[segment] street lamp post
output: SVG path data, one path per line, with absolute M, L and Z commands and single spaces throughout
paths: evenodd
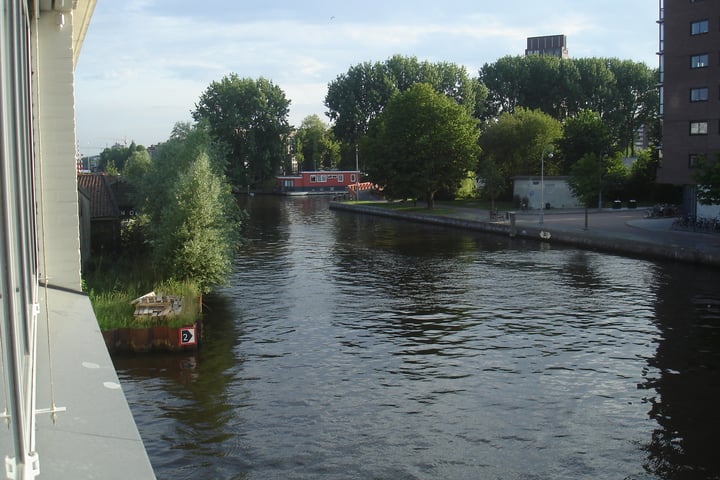
M 541 155 L 541 208 L 540 213 L 539 224 L 544 224 L 544 210 L 545 206 L 544 197 L 544 161 L 546 149 L 544 148 Z M 554 153 L 550 152 L 547 154 L 548 158 L 552 158 Z
M 359 201 L 359 148 L 357 143 L 356 142 L 355 149 L 356 171 L 355 175 L 356 177 L 356 201 Z

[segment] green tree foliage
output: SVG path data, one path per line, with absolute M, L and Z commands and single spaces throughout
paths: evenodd
M 98 170 L 111 173 L 108 169 L 112 170 L 112 174 L 123 173 L 125 164 L 132 155 L 136 152 L 140 152 L 145 151 L 145 147 L 141 145 L 136 145 L 134 141 L 128 146 L 117 144 L 111 147 L 104 149 L 100 154 L 100 158 L 98 164 Z
M 600 186 L 599 180 L 602 170 L 602 157 L 595 153 L 587 153 L 572 165 L 568 180 L 568 184 L 574 196 L 580 200 L 585 207 L 585 228 L 587 228 L 587 211 L 593 200 L 598 195 Z
M 237 238 L 238 224 L 233 220 L 238 218 L 233 213 L 234 207 L 229 186 L 222 177 L 214 173 L 207 153 L 200 153 L 178 177 L 172 189 L 171 201 L 163 209 L 156 230 L 156 242 L 153 255 L 162 270 L 170 279 L 182 281 L 189 280 L 196 282 L 204 293 L 208 292 L 212 286 L 224 283 L 231 270 L 231 264 Z
M 615 155 L 605 156 L 601 157 L 601 188 L 603 192 L 608 200 L 627 200 L 627 188 L 630 172 L 626 165 L 622 154 L 616 153 Z
M 495 210 L 495 200 L 508 189 L 508 184 L 507 180 L 503 175 L 501 168 L 497 164 L 491 157 L 486 157 L 480 164 L 478 170 L 478 176 L 482 184 L 481 193 L 483 196 L 491 200 L 491 210 Z
M 610 58 L 576 59 L 563 59 L 541 56 L 508 56 L 483 66 L 479 72 L 479 81 L 487 86 L 486 118 L 492 119 L 504 112 L 512 112 L 517 108 L 539 109 L 562 121 L 584 109 L 596 111 L 608 127 L 615 150 L 625 151 L 632 155 L 634 147 L 634 134 L 640 126 L 648 123 L 656 115 L 658 106 L 657 91 L 657 73 L 642 63 Z
M 649 200 L 654 199 L 656 186 L 656 176 L 658 165 L 658 158 L 650 148 L 639 152 L 635 161 L 631 167 L 627 185 L 627 191 L 630 199 L 643 200 Z
M 476 121 L 467 110 L 445 95 L 436 92 L 433 86 L 422 83 L 416 83 L 390 101 L 380 115 L 371 123 L 363 149 L 366 155 L 367 172 L 370 179 L 384 188 L 387 194 L 394 198 L 424 198 L 429 208 L 433 208 L 435 193 L 440 190 L 456 191 L 468 172 L 475 168 L 479 151 L 477 141 L 479 134 Z
M 705 156 L 701 156 L 698 160 L 695 166 L 693 178 L 698 185 L 697 194 L 698 201 L 704 205 L 720 204 L 720 156 L 713 159 L 709 159 Z
M 610 133 L 599 114 L 592 111 L 583 109 L 578 113 L 568 118 L 564 125 L 563 136 L 557 142 L 562 159 L 561 173 L 567 173 L 574 162 L 586 154 L 593 153 L 600 155 L 607 154 L 611 146 Z
M 204 153 L 208 155 L 214 173 L 219 176 L 223 175 L 227 150 L 225 144 L 213 139 L 208 126 L 204 123 L 193 125 L 188 122 L 179 122 L 174 126 L 170 138 L 158 146 L 152 160 L 151 168 L 147 171 L 138 185 L 141 196 L 138 200 L 138 208 L 147 215 L 151 224 L 158 224 L 160 220 L 164 207 L 172 201 L 173 186 L 176 182 L 180 173 L 187 170 L 192 162 L 200 155 Z
M 193 118 L 197 121 L 206 121 L 213 136 L 227 145 L 229 150 L 227 169 L 227 174 L 236 186 L 257 187 L 270 180 L 281 171 L 287 159 L 287 139 L 291 129 L 288 122 L 288 115 L 290 102 L 280 88 L 267 79 L 240 78 L 233 73 L 219 81 L 215 81 L 202 93 L 193 113 Z
M 129 181 L 135 185 L 139 185 L 146 173 L 150 170 L 152 162 L 151 158 L 147 150 L 143 150 L 134 151 L 125 164 L 123 174 Z
M 325 100 L 329 118 L 334 122 L 334 131 L 338 139 L 353 146 L 367 130 L 369 123 L 379 115 L 393 96 L 407 90 L 416 83 L 425 83 L 431 85 L 436 91 L 453 99 L 471 114 L 481 108 L 478 104 L 478 95 L 482 95 L 487 91 L 471 79 L 464 67 L 445 62 L 433 63 L 424 61 L 420 62 L 417 58 L 396 55 L 383 62 L 370 63 L 366 62 L 352 67 L 329 84 Z M 484 104 L 484 97 L 480 103 Z
M 316 115 L 312 115 L 305 118 L 302 123 L 295 136 L 296 153 L 297 159 L 300 169 L 305 171 L 323 169 L 333 169 L 337 168 L 340 160 L 340 146 L 329 127 Z
M 611 133 L 619 150 L 624 152 L 630 156 L 634 156 L 635 145 L 634 141 L 637 130 L 643 125 L 650 123 L 657 115 L 659 102 L 657 89 L 658 75 L 644 64 L 626 60 L 608 59 L 609 67 L 616 79 L 611 97 L 611 106 L 603 116 L 603 120 L 609 125 Z
M 492 64 L 485 64 L 479 72 L 479 81 L 486 85 L 488 92 L 486 109 L 489 117 L 493 117 L 505 112 L 512 112 L 518 107 L 534 110 L 538 109 L 560 120 L 575 112 L 576 105 L 575 98 L 578 92 L 579 72 L 572 62 L 549 56 L 532 55 L 523 57 L 517 56 L 508 56 L 501 58 Z
M 539 110 L 529 110 L 518 106 L 513 113 L 503 112 L 496 121 L 488 124 L 480 137 L 479 143 L 482 150 L 480 161 L 481 166 L 491 165 L 493 171 L 497 170 L 509 185 L 511 177 L 522 175 L 539 175 L 541 171 L 541 164 L 544 157 L 545 174 L 558 174 L 557 157 L 550 158 L 547 154 L 551 151 L 553 146 L 562 137 L 562 127 L 560 122 Z

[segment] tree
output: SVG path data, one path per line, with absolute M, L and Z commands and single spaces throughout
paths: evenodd
M 519 106 L 513 113 L 503 112 L 496 122 L 489 122 L 482 133 L 479 142 L 482 151 L 480 159 L 483 165 L 487 162 L 492 162 L 502 174 L 508 185 L 511 177 L 521 175 L 536 175 L 541 173 L 541 164 L 544 157 L 545 174 L 558 174 L 557 160 L 554 156 L 551 160 L 547 155 L 548 151 L 562 135 L 562 127 L 560 123 L 550 116 L 538 110 L 528 110 Z
M 215 81 L 203 92 L 192 114 L 195 121 L 205 120 L 214 138 L 225 143 L 229 149 L 227 173 L 233 183 L 237 186 L 255 187 L 271 179 L 280 172 L 287 157 L 287 138 L 290 132 L 288 117 L 290 101 L 286 99 L 284 92 L 270 81 L 263 78 L 256 79 L 240 78 L 233 73 L 219 81 Z
M 371 123 L 363 149 L 366 153 L 367 172 L 370 180 L 383 187 L 388 194 L 395 198 L 425 198 L 429 209 L 434 208 L 434 196 L 437 191 L 443 189 L 455 191 L 470 170 L 475 168 L 479 151 L 477 143 L 478 133 L 477 122 L 465 109 L 446 96 L 437 92 L 429 84 L 420 83 L 410 86 L 406 92 L 399 94 L 391 100 L 378 118 Z
M 394 95 L 404 92 L 417 83 L 425 83 L 431 85 L 436 92 L 444 94 L 454 100 L 471 114 L 478 109 L 477 95 L 483 95 L 486 90 L 478 86 L 469 76 L 465 68 L 452 63 L 442 62 L 437 63 L 421 62 L 415 57 L 396 55 L 383 62 L 372 63 L 367 62 L 353 66 L 346 73 L 339 76 L 328 85 L 328 91 L 325 98 L 325 104 L 328 109 L 327 114 L 334 123 L 334 131 L 338 139 L 354 147 L 367 130 L 369 123 L 379 115 Z
M 529 56 L 505 56 L 491 64 L 486 64 L 479 70 L 479 81 L 486 85 L 488 92 L 486 105 L 487 115 L 491 118 L 504 112 L 511 113 L 518 107 L 541 111 L 561 120 L 577 111 L 577 105 L 575 101 L 579 79 L 579 72 L 571 60 L 547 56 L 531 55 Z
M 214 175 L 223 176 L 225 168 L 225 159 L 227 155 L 227 147 L 224 143 L 214 140 L 207 125 L 201 122 L 195 125 L 188 122 L 177 122 L 174 127 L 169 139 L 158 146 L 151 163 L 151 167 L 142 178 L 138 186 L 140 196 L 137 207 L 148 217 L 148 222 L 152 225 L 159 225 L 165 206 L 173 201 L 172 196 L 173 188 L 181 172 L 186 171 L 194 160 L 201 154 L 208 155 Z
M 98 170 L 114 174 L 123 173 L 125 164 L 134 152 L 139 151 L 144 151 L 145 147 L 141 145 L 136 145 L 134 141 L 128 146 L 116 144 L 109 148 L 105 148 L 100 154 L 100 158 L 98 164 Z
M 646 149 L 638 153 L 637 157 L 630 170 L 627 186 L 628 191 L 636 200 L 649 200 L 654 199 L 656 186 L 656 175 L 659 162 L 657 157 L 654 153 L 653 149 Z
M 144 176 L 150 170 L 152 163 L 151 157 L 147 151 L 143 149 L 134 152 L 127 161 L 122 174 L 132 183 L 136 185 L 140 184 Z
M 224 283 L 231 269 L 233 254 L 237 238 L 237 220 L 229 186 L 220 176 L 213 172 L 208 155 L 202 152 L 192 161 L 187 170 L 181 172 L 172 188 L 171 202 L 165 206 L 156 229 L 156 241 L 153 255 L 162 271 L 170 278 L 176 280 L 191 280 L 197 283 L 203 293 L 207 293 L 213 285 Z
M 587 153 L 580 158 L 571 168 L 568 180 L 568 184 L 573 194 L 576 198 L 580 199 L 585 207 L 585 229 L 588 229 L 588 213 L 589 205 L 598 193 L 599 184 L 598 180 L 602 171 L 602 157 L 595 153 Z
M 295 136 L 297 160 L 301 170 L 333 169 L 338 166 L 340 159 L 340 146 L 329 127 L 316 115 L 310 115 L 304 119 Z
M 630 170 L 625 166 L 623 155 L 617 152 L 615 155 L 603 156 L 601 159 L 601 191 L 606 192 L 607 196 L 611 199 L 619 200 L 626 195 Z M 599 209 L 603 206 L 599 203 Z
M 628 60 L 608 59 L 608 65 L 616 80 L 610 100 L 611 107 L 603 117 L 610 127 L 619 150 L 626 152 L 630 156 L 634 156 L 635 144 L 635 135 L 640 126 L 648 124 L 656 116 L 659 102 L 657 87 L 658 80 L 656 71 L 648 68 L 645 64 Z
M 558 145 L 562 158 L 561 172 L 568 172 L 573 163 L 586 154 L 591 153 L 601 155 L 609 153 L 610 146 L 610 134 L 609 130 L 598 113 L 588 110 L 581 110 L 579 113 L 567 119 L 564 126 L 563 135 L 558 141 Z
M 478 175 L 482 185 L 482 194 L 491 200 L 491 211 L 495 211 L 495 200 L 508 188 L 508 184 L 499 167 L 492 158 L 486 158 L 480 165 L 478 171 Z
M 693 179 L 698 183 L 697 195 L 698 201 L 704 205 L 720 204 L 720 156 L 713 160 L 709 159 L 705 156 L 701 156 L 696 162 L 694 168 Z
M 512 112 L 518 107 L 541 110 L 561 121 L 585 109 L 597 112 L 608 127 L 611 137 L 612 149 L 634 154 L 634 136 L 640 126 L 650 124 L 657 113 L 658 106 L 657 87 L 657 72 L 642 63 L 612 58 L 566 59 L 537 56 L 507 56 L 482 67 L 479 72 L 479 81 L 486 85 L 488 92 L 484 119 L 492 119 L 505 112 Z

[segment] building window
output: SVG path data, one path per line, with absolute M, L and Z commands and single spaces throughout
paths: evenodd
M 701 87 L 699 88 L 690 88 L 690 102 L 699 102 L 708 101 L 708 87 Z
M 708 67 L 709 62 L 709 58 L 708 54 L 700 54 L 691 56 L 691 68 L 703 68 Z
M 350 180 L 351 182 L 355 182 L 356 180 L 356 176 L 355 174 L 351 174 L 350 176 Z
M 708 20 L 702 20 L 691 22 L 691 35 L 698 35 L 708 33 L 709 29 L 709 24 Z
M 692 169 L 692 168 L 696 168 L 698 165 L 698 163 L 701 159 L 701 155 L 697 154 L 690 154 L 688 158 L 688 167 Z
M 342 174 L 338 174 L 340 175 L 337 175 L 337 179 L 338 183 L 343 183 L 344 179 L 344 176 Z
M 310 182 L 312 183 L 317 182 L 317 180 L 315 175 L 311 175 L 310 178 Z
M 707 126 L 708 128 L 708 121 L 695 121 L 690 123 L 690 135 L 707 135 L 708 131 Z

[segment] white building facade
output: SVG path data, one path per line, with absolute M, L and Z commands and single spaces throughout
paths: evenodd
M 0 10 L 0 196 L 2 200 L 0 215 L 0 336 L 3 394 L 0 398 L 8 428 L 0 434 L 0 454 L 4 455 L 4 478 L 28 480 L 33 478 L 82 479 L 155 478 L 87 296 L 81 290 L 81 275 L 74 102 L 74 71 L 96 0 L 3 0 Z
M 568 177 L 560 176 L 546 176 L 541 178 L 540 176 L 519 176 L 513 178 L 513 197 L 518 199 L 522 202 L 527 199 L 527 209 L 540 209 L 544 200 L 546 209 L 553 208 L 575 208 L 582 207 L 581 202 L 573 195 L 567 182 Z

